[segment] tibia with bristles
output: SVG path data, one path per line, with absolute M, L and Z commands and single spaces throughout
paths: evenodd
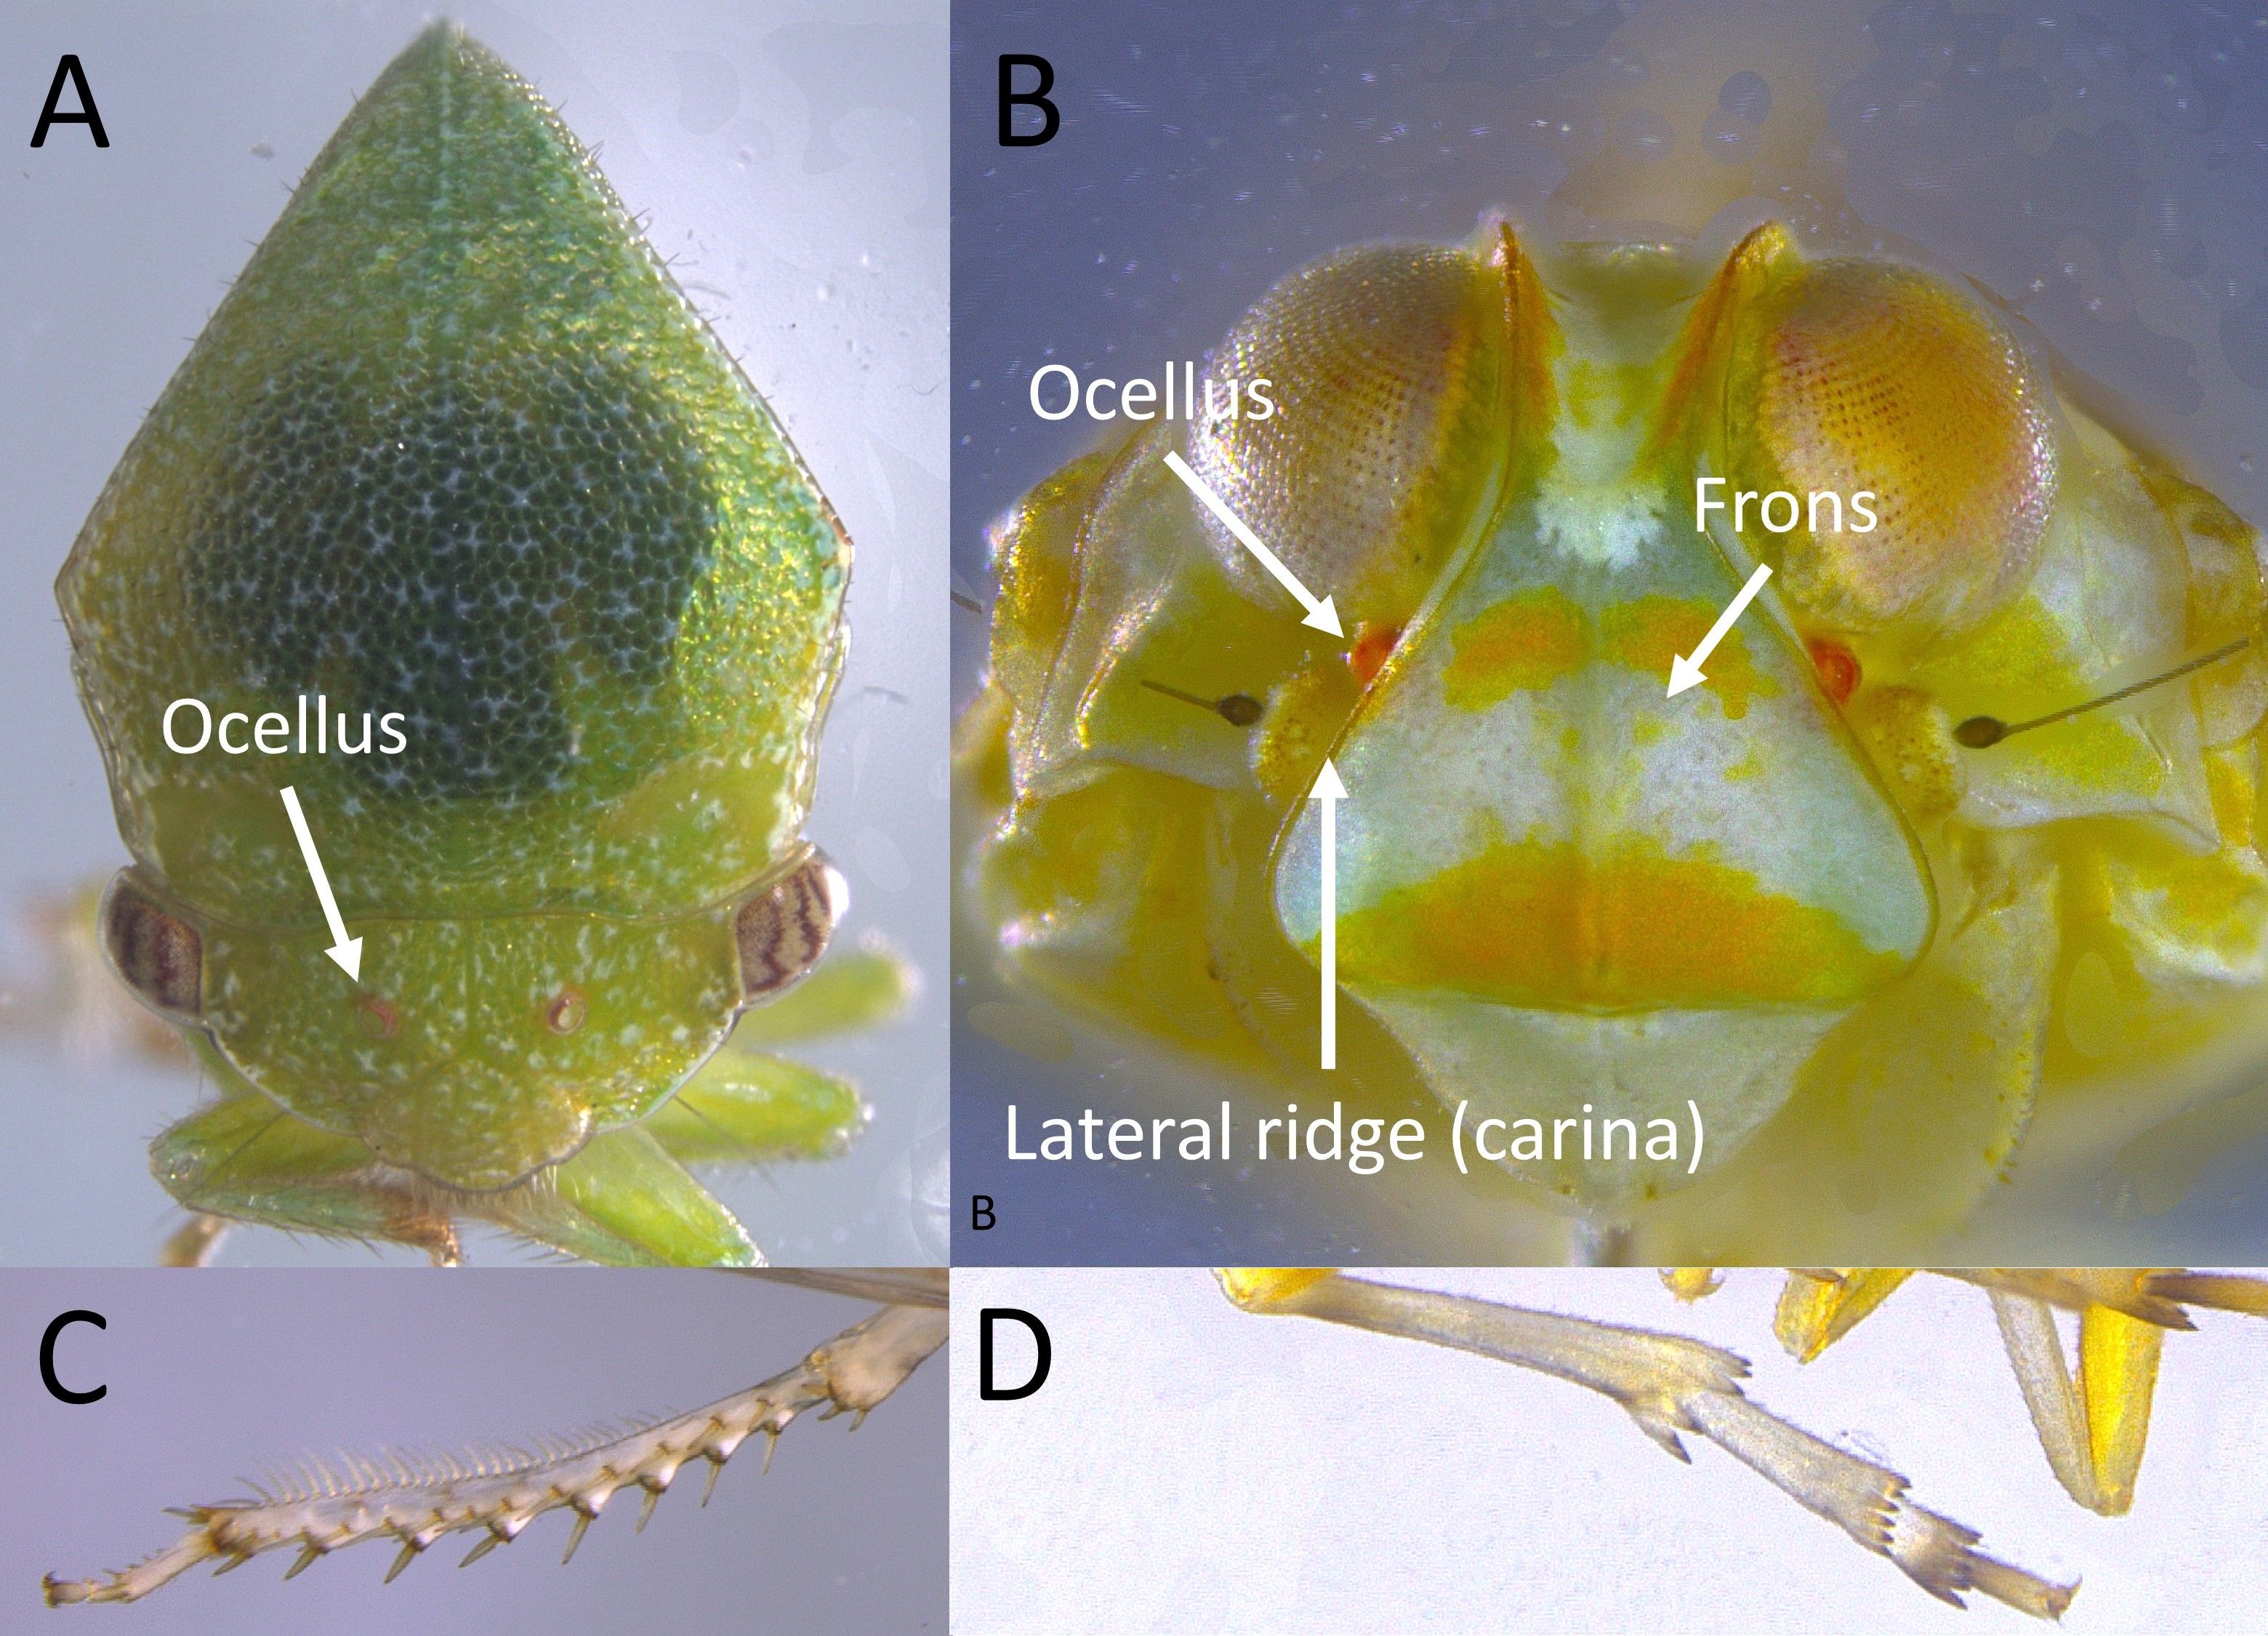
M 2054 1268 L 1985 1269 L 1936 1269 L 1944 1276 L 1975 1284 L 1994 1292 L 2036 1300 L 2065 1310 L 2082 1311 L 2090 1306 L 2102 1306 L 2168 1330 L 2188 1330 L 2196 1328 L 2177 1301 L 2153 1288 L 2157 1278 L 2151 1270 L 2126 1268 Z
M 2169 1269 L 2147 1271 L 2141 1275 L 2141 1286 L 2146 1293 L 2180 1303 L 2268 1317 L 2268 1280 L 2253 1276 Z
M 1749 1363 L 1735 1354 L 1681 1337 L 1347 1277 L 1281 1282 L 1241 1272 L 1223 1277 L 1224 1289 L 1247 1310 L 1310 1317 L 1474 1352 L 1587 1386 L 1619 1402 L 1646 1433 L 1675 1455 L 1687 1459 L 1679 1433 L 1698 1434 L 1714 1441 L 1808 1509 L 1834 1523 L 1867 1549 L 1889 1558 L 1932 1595 L 1960 1606 L 1963 1591 L 1977 1590 L 2036 1617 L 2058 1618 L 2075 1588 L 2055 1584 L 1976 1551 L 1977 1533 L 1910 1502 L 1903 1476 L 1815 1437 L 1756 1404 L 1742 1390 Z
M 45 1580 L 47 1603 L 134 1602 L 203 1560 L 224 1558 L 223 1571 L 268 1550 L 298 1546 L 294 1574 L 318 1557 L 366 1540 L 390 1538 L 401 1545 L 387 1579 L 445 1534 L 485 1529 L 466 1563 L 514 1538 L 535 1515 L 566 1507 L 579 1513 L 568 1552 L 614 1493 L 629 1485 L 644 1487 L 648 1512 L 685 1463 L 697 1457 L 719 1466 L 754 1433 L 770 1441 L 806 1409 L 863 1412 L 884 1400 L 947 1338 L 948 1315 L 942 1307 L 894 1305 L 845 1330 L 787 1371 L 703 1409 L 601 1438 L 547 1447 L 541 1454 L 418 1462 L 349 1462 L 346 1478 L 321 1470 L 248 1500 L 186 1509 L 191 1530 L 176 1544 L 126 1570 L 85 1581 Z

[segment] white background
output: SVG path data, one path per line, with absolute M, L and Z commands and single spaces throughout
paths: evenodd
M 1669 1459 L 1608 1398 L 1557 1380 L 1462 1352 L 1304 1319 L 1256 1316 L 1229 1306 L 1208 1271 L 957 1269 L 952 1383 L 954 1627 L 967 1632 L 1339 1631 L 2014 1632 L 2039 1627 L 1988 1598 L 1959 1613 L 1703 1440 L 1690 1438 L 1691 1467 Z M 1984 1550 L 2048 1578 L 2084 1581 L 2062 1628 L 2069 1632 L 2256 1631 L 2268 1598 L 2268 1328 L 2256 1318 L 2201 1314 L 2199 1332 L 2168 1337 L 2151 1439 L 2132 1515 L 2101 1519 L 2070 1502 L 2040 1453 L 1983 1291 L 1940 1279 L 1911 1281 L 1816 1362 L 1798 1367 L 1770 1334 L 1778 1273 L 1736 1270 L 1716 1296 L 1683 1308 L 1649 1271 L 1424 1270 L 1366 1276 L 1690 1335 L 1750 1360 L 1749 1396 L 1778 1415 L 1904 1473 L 1917 1502 L 1982 1531 Z M 976 1400 L 978 1311 L 985 1305 L 1026 1308 L 1050 1330 L 1053 1372 L 1038 1395 L 1015 1403 Z M 1028 1378 L 1032 1350 L 1020 1324 L 1001 1323 L 996 1345 L 1003 1385 Z

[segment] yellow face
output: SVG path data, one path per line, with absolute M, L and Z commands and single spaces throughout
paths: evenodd
M 1530 249 L 1498 224 L 1463 247 L 1366 247 L 1293 273 L 1238 322 L 1207 372 L 1271 380 L 1274 414 L 1152 427 L 1043 483 L 998 529 L 991 683 L 962 724 L 962 770 L 987 818 L 971 881 L 1011 982 L 1367 1114 L 1431 1094 L 1539 1198 L 1646 1258 L 1814 1259 L 1924 1242 L 1959 1223 L 2014 1166 L 2033 1119 L 2058 1098 L 2101 1131 L 2146 1129 L 2193 1101 L 2214 1047 L 2242 1041 L 2268 974 L 2268 876 L 2251 842 L 2268 663 L 2257 643 L 2172 683 L 1973 748 L 1974 719 L 2027 724 L 2258 634 L 2263 597 L 2254 531 L 2223 505 L 2080 413 L 2010 327 L 1955 281 L 1900 262 L 1810 252 L 1773 224 L 1715 256 L 1649 243 Z M 1307 798 L 1328 755 L 1348 791 L 1335 814 L 1339 1067 L 1317 1068 L 1322 804 Z M 1174 451 L 1344 623 L 1340 640 L 1301 624 L 1298 606 L 1162 462 Z M 1761 564 L 1772 573 L 1682 692 L 1667 686 Z

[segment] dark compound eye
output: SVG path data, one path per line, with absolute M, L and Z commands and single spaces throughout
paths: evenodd
M 105 948 L 118 974 L 144 1002 L 161 1012 L 195 1019 L 202 1011 L 202 942 L 197 930 L 148 896 L 122 872 L 107 892 L 99 912 Z
M 764 894 L 744 903 L 734 920 L 745 1001 L 754 1002 L 783 991 L 809 972 L 824 954 L 835 925 L 850 906 L 847 881 L 816 851 Z

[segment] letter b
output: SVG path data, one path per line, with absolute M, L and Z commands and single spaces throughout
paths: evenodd
M 998 59 L 998 144 L 1005 148 L 1044 145 L 1057 136 L 1061 123 L 1058 109 L 1047 95 L 1056 83 L 1052 65 L 1046 58 L 1034 55 L 1002 54 Z M 1037 134 L 1018 135 L 1015 130 L 1014 108 L 1019 105 L 1039 108 L 1042 122 Z M 1037 85 L 1029 92 L 1019 92 L 1013 89 L 1014 70 L 1020 67 L 1036 69 L 1039 77 Z

